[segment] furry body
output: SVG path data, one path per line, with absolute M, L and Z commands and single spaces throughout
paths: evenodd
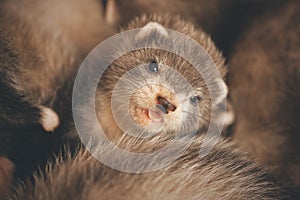
M 178 145 L 173 146 L 170 152 L 164 155 L 166 160 L 172 159 L 172 152 L 182 148 L 188 141 L 192 139 L 191 145 L 171 164 L 157 171 L 145 173 L 131 173 L 121 172 L 110 168 L 98 162 L 85 150 L 79 150 L 75 156 L 60 157 L 47 168 L 45 175 L 40 177 L 36 176 L 35 185 L 29 184 L 20 187 L 7 199 L 23 199 L 34 200 L 41 199 L 45 200 L 50 199 L 175 199 L 285 199 L 283 191 L 265 170 L 254 161 L 249 161 L 247 157 L 243 154 L 231 143 L 220 138 L 213 148 L 205 157 L 199 157 L 199 151 L 204 140 L 205 134 L 193 138 L 185 136 L 177 138 Z M 155 56 L 158 63 L 162 62 L 159 57 L 169 58 L 165 60 L 171 66 L 185 74 L 187 78 L 191 77 L 187 63 L 183 68 L 176 68 L 176 64 L 172 58 L 176 58 L 176 56 L 167 52 L 153 49 L 148 49 L 128 53 L 113 63 L 102 80 L 105 84 L 100 84 L 98 91 L 101 96 L 105 90 L 108 95 L 102 97 L 100 103 L 109 103 L 104 98 L 110 98 L 109 93 L 120 76 L 139 63 Z M 217 64 L 223 75 L 225 75 L 225 68 L 223 58 L 206 35 L 199 30 L 195 30 L 192 26 L 182 21 L 174 23 L 158 16 L 138 19 L 131 24 L 128 28 L 142 27 L 150 21 L 160 23 L 162 26 L 178 30 L 180 28 L 204 46 Z M 124 135 L 120 138 L 115 139 L 115 144 L 128 151 L 139 152 L 152 152 L 168 144 L 170 139 L 169 135 L 160 135 L 143 140 Z M 95 151 L 107 158 L 113 158 L 123 166 L 135 164 L 141 172 L 145 167 L 157 164 L 161 160 L 153 159 L 146 163 L 137 157 L 131 162 L 119 155 L 102 148 L 102 142 L 97 140 L 98 148 L 94 147 Z M 116 135 L 112 127 L 113 119 L 109 118 L 104 124 L 112 131 L 111 135 Z M 202 82 L 199 76 L 193 86 L 197 87 L 197 83 Z M 69 135 L 75 135 L 76 131 L 72 130 Z M 184 62 L 181 58 L 177 58 L 179 63 Z M 167 127 L 164 132 L 171 131 Z M 107 113 L 101 113 L 108 118 Z M 86 124 L 92 128 L 94 125 Z M 204 102 L 199 101 L 199 106 Z
M 231 144 L 225 141 L 220 140 L 207 156 L 199 158 L 199 151 L 203 139 L 202 136 L 197 138 L 186 152 L 170 165 L 158 171 L 138 174 L 122 172 L 107 167 L 96 160 L 86 151 L 80 150 L 75 157 L 59 158 L 47 168 L 46 174 L 40 177 L 36 176 L 35 182 L 35 186 L 30 184 L 17 188 L 15 193 L 8 199 L 15 200 L 20 199 L 29 200 L 72 199 L 84 199 L 88 200 L 99 199 L 212 199 L 285 199 L 283 191 L 266 172 L 254 162 L 248 160 L 246 156 L 242 154 Z M 157 143 L 159 138 L 154 138 L 150 141 L 144 142 L 140 142 L 133 140 L 120 141 L 131 150 L 147 152 L 151 149 L 162 145 L 162 143 Z M 142 160 L 136 159 L 134 164 L 143 168 L 144 164 Z M 118 158 L 118 155 L 109 153 L 105 156 Z M 131 165 L 126 160 L 122 160 L 121 165 Z M 155 159 L 148 164 L 155 164 Z M 181 138 L 183 143 L 186 138 Z M 168 159 L 169 153 L 164 159 Z
M 117 15 L 114 20 L 116 24 L 126 24 L 137 16 L 145 14 L 158 14 L 167 13 L 171 15 L 180 15 L 185 19 L 202 28 L 207 33 L 211 35 L 218 48 L 221 49 L 225 56 L 227 57 L 231 49 L 233 41 L 237 38 L 241 30 L 249 21 L 249 20 L 263 12 L 270 7 L 282 6 L 287 0 L 275 0 L 271 3 L 267 0 L 251 0 L 253 1 L 245 0 L 241 1 L 229 0 L 213 0 L 209 1 L 205 0 L 191 0 L 187 1 L 177 0 L 168 0 L 162 1 L 150 0 L 146 1 L 140 0 L 111 0 L 111 2 L 115 2 L 116 8 L 113 7 L 111 10 L 115 10 L 115 16 Z
M 92 48 L 104 39 L 113 33 L 113 29 L 107 26 L 103 18 L 101 4 L 96 0 L 80 1 L 82 0 L 44 1 L 31 0 L 27 1 L 5 1 L 0 2 L 0 103 L 0 155 L 10 158 L 16 167 L 16 177 L 25 176 L 38 164 L 44 163 L 57 146 L 57 141 L 61 139 L 60 131 L 67 129 L 71 113 L 71 94 L 74 77 L 82 61 Z M 55 131 L 55 135 L 45 134 L 45 131 Z
M 1 30 L 0 34 L 1 42 L 1 66 L 0 70 L 1 78 L 1 112 L 0 125 L 6 127 L 10 127 L 14 128 L 30 126 L 42 123 L 41 119 L 43 114 L 39 106 L 47 106 L 52 107 L 58 90 L 62 87 L 65 81 L 72 78 L 83 56 L 87 54 L 91 48 L 107 34 L 108 35 L 109 30 L 99 30 L 94 28 L 95 24 L 103 24 L 101 13 L 101 5 L 94 1 L 83 3 L 80 0 L 72 4 L 67 0 L 62 2 L 16 1 L 1 1 Z M 85 31 L 81 31 L 83 24 L 86 29 Z M 87 11 L 90 15 L 84 15 Z M 65 14 L 62 16 L 58 15 L 61 13 Z M 49 9 L 52 4 L 53 8 Z
M 14 174 L 13 176 L 14 169 L 14 165 L 11 161 L 6 158 L 2 157 L 0 157 L 0 198 L 4 198 L 5 195 L 5 193 L 6 195 L 10 188 L 10 184 L 13 182 Z
M 300 42 L 299 38 L 300 30 L 300 25 L 299 21 L 300 13 L 300 5 L 296 0 L 286 5 L 269 11 L 254 19 L 251 25 L 245 28 L 244 32 L 239 40 L 236 44 L 230 59 L 230 71 L 229 86 L 237 118 L 236 125 L 233 136 L 234 140 L 243 147 L 245 151 L 250 153 L 253 157 L 257 158 L 263 162 L 283 178 L 300 186 L 299 161 L 299 149 L 300 98 L 299 92 L 300 88 Z

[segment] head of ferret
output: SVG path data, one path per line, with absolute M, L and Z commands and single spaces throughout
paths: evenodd
M 215 78 L 215 86 L 221 89 L 213 103 L 205 80 L 193 65 L 189 61 L 173 52 L 157 48 L 142 48 L 128 52 L 119 56 L 105 71 L 99 82 L 96 97 L 96 109 L 99 122 L 105 133 L 111 138 L 125 133 L 136 136 L 145 134 L 166 134 L 170 135 L 175 134 L 194 134 L 205 130 L 210 122 L 212 106 L 216 105 L 226 99 L 227 92 L 227 88 L 223 80 L 226 73 L 226 68 L 224 63 L 224 59 L 208 36 L 200 29 L 196 29 L 193 25 L 181 20 L 177 17 L 164 17 L 154 16 L 148 17 L 144 16 L 133 21 L 125 30 L 135 29 L 139 28 L 135 37 L 135 41 L 125 42 L 120 47 L 137 42 L 142 43 L 152 43 L 153 34 L 160 42 L 164 42 L 163 38 L 167 38 L 169 29 L 183 33 L 197 42 L 203 47 L 208 55 L 206 57 L 214 62 L 221 76 Z M 191 50 L 190 54 L 197 57 L 197 53 Z M 180 38 L 175 45 L 180 48 Z

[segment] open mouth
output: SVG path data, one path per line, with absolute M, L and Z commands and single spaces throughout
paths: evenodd
M 161 110 L 157 108 L 149 109 L 143 108 L 137 105 L 134 105 L 132 108 L 132 116 L 134 120 L 134 121 L 143 126 L 148 126 L 154 123 L 161 123 L 163 122 L 164 114 Z
M 169 101 L 165 98 L 161 96 L 157 96 L 155 104 L 145 104 L 145 107 L 135 102 L 133 98 L 131 99 L 130 108 L 130 112 L 132 117 L 134 121 L 140 125 L 148 128 L 149 127 L 155 127 L 162 126 L 164 121 L 165 116 L 172 112 L 176 111 L 176 106 Z
M 164 113 L 160 110 L 159 109 L 155 109 L 153 110 L 148 110 L 148 117 L 152 122 L 156 123 L 161 122 L 163 121 L 163 117 Z

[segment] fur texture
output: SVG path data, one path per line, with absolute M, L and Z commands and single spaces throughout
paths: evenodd
M 178 14 L 195 25 L 200 27 L 207 33 L 211 35 L 218 48 L 222 50 L 226 57 L 231 49 L 231 45 L 238 35 L 240 31 L 249 20 L 263 12 L 269 7 L 280 6 L 290 0 L 273 0 L 271 4 L 269 0 L 244 0 L 240 1 L 232 0 L 190 0 L 186 1 L 180 0 L 166 0 L 162 1 L 152 0 L 106 0 L 108 1 L 115 2 L 116 8 L 112 9 L 118 17 L 114 17 L 115 24 L 119 24 L 123 25 L 126 24 L 137 16 L 145 14 L 158 14 L 167 13 L 173 16 Z
M 5 194 L 7 194 L 13 181 L 14 177 L 14 165 L 11 161 L 6 158 L 2 157 L 0 157 L 0 198 L 4 198 Z
M 13 128 L 43 123 L 43 114 L 47 113 L 39 106 L 44 105 L 52 107 L 57 92 L 62 86 L 65 80 L 72 78 L 77 67 L 75 67 L 85 54 L 106 35 L 108 35 L 109 30 L 101 30 L 93 27 L 98 24 L 100 28 L 103 23 L 101 20 L 101 8 L 99 3 L 95 1 L 85 2 L 78 1 L 73 3 L 68 1 L 46 2 L 42 2 L 34 1 L 1 1 L 1 30 L 0 34 L 1 42 L 1 66 L 0 70 L 1 78 L 1 113 L 0 125 L 6 127 L 12 126 Z M 84 25 L 86 31 L 80 31 Z
M 165 129 L 161 132 L 170 132 L 172 128 L 176 130 L 181 129 L 187 130 L 190 127 L 196 127 L 192 124 L 192 118 L 187 118 L 184 120 L 179 117 L 185 114 L 191 116 L 194 111 L 196 112 L 196 108 L 190 106 L 190 98 L 194 95 L 198 96 L 199 100 L 196 104 L 199 108 L 199 113 L 194 113 L 199 117 L 200 129 L 205 130 L 210 122 L 211 112 L 211 98 L 204 79 L 187 60 L 173 53 L 155 48 L 144 49 L 133 51 L 120 56 L 108 67 L 99 83 L 98 92 L 96 96 L 96 108 L 99 119 L 105 129 L 111 130 L 115 126 L 111 108 L 111 100 L 113 92 L 118 92 L 115 88 L 117 83 L 122 76 L 131 70 L 136 69 L 139 65 L 144 64 L 148 65 L 152 61 L 157 62 L 158 70 L 157 74 L 152 73 L 148 70 L 143 68 L 136 71 L 137 75 L 133 75 L 124 82 L 131 82 L 127 86 L 144 83 L 146 87 L 138 89 L 132 97 L 131 104 L 137 104 L 128 110 L 133 116 L 133 118 L 141 119 L 141 115 L 137 116 L 138 112 L 142 112 L 145 110 L 151 110 L 155 105 L 158 98 L 162 97 L 168 101 L 173 103 L 178 109 L 163 115 L 164 125 Z M 145 16 L 134 20 L 123 30 L 128 30 L 138 28 L 142 28 L 137 35 L 138 43 L 152 44 L 151 31 L 147 26 L 152 23 L 160 30 L 157 34 L 157 38 L 166 37 L 167 29 L 178 31 L 190 37 L 200 44 L 205 49 L 208 56 L 199 61 L 204 63 L 211 59 L 215 63 L 216 67 L 220 74 L 220 77 L 214 77 L 213 73 L 208 73 L 209 79 L 213 79 L 215 85 L 220 84 L 224 89 L 223 94 L 218 94 L 217 99 L 220 97 L 220 101 L 224 101 L 227 93 L 227 88 L 223 79 L 226 73 L 226 68 L 224 59 L 222 55 L 217 49 L 209 37 L 200 29 L 195 28 L 192 24 L 182 20 L 178 17 L 162 16 L 155 15 L 148 17 Z M 137 41 L 127 41 L 128 39 L 124 37 L 124 43 L 119 46 L 117 52 L 112 52 L 113 55 L 119 55 L 122 50 L 134 47 Z M 179 38 L 172 44 L 172 48 L 180 50 L 183 40 Z M 203 56 L 191 49 L 187 53 L 191 59 Z M 179 78 L 172 73 L 168 72 L 164 65 L 168 66 L 177 71 L 183 77 Z M 186 88 L 183 78 L 187 80 L 196 94 L 194 94 Z M 124 87 L 120 92 L 129 95 L 131 87 Z M 213 70 L 210 65 L 203 67 L 207 73 Z M 115 134 L 119 131 L 115 128 L 116 131 L 107 131 Z M 176 100 L 175 95 L 183 97 Z M 157 78 L 159 77 L 157 84 L 153 84 Z M 150 32 L 148 36 L 146 31 Z M 173 94 L 172 90 L 177 92 Z M 86 112 L 84 108 L 82 112 Z
M 88 200 L 101 199 L 194 199 L 263 199 L 285 199 L 286 197 L 282 189 L 272 179 L 265 170 L 242 154 L 231 143 L 220 140 L 208 155 L 202 158 L 198 157 L 203 138 L 199 137 L 193 141 L 189 149 L 176 160 L 168 166 L 158 171 L 138 174 L 121 172 L 105 166 L 93 158 L 89 153 L 84 150 L 79 150 L 75 157 L 59 158 L 54 164 L 50 164 L 46 171 L 46 174 L 35 178 L 35 186 L 30 184 L 21 185 L 9 199 L 14 200 L 20 199 L 29 200 L 72 199 L 84 199 Z M 159 148 L 163 145 L 167 144 L 167 141 L 157 143 L 159 138 L 154 138 L 150 141 L 142 142 L 127 138 L 118 142 L 126 149 L 130 149 L 136 151 L 149 152 L 149 149 Z M 144 162 L 138 158 L 134 161 L 135 165 L 143 168 Z M 103 156 L 118 158 L 118 155 L 103 151 Z M 131 165 L 125 159 L 121 160 L 120 165 Z M 183 145 L 188 138 L 182 138 L 178 142 Z M 149 165 L 155 165 L 155 161 L 160 162 L 154 159 Z M 168 159 L 171 154 L 167 154 L 163 159 Z M 180 145 L 173 148 L 179 149 Z
M 58 158 L 56 162 L 48 167 L 45 174 L 40 177 L 36 177 L 34 186 L 30 183 L 20 186 L 8 199 L 23 199 L 34 200 L 41 199 L 45 200 L 50 199 L 176 199 L 286 199 L 284 191 L 257 162 L 248 160 L 247 156 L 243 154 L 231 143 L 220 138 L 216 144 L 210 143 L 213 147 L 209 154 L 203 157 L 199 157 L 199 151 L 206 135 L 201 135 L 194 138 L 183 136 L 177 139 L 177 143 L 164 158 L 168 160 L 172 158 L 173 152 L 185 146 L 187 141 L 193 140 L 191 146 L 173 162 L 169 166 L 154 172 L 136 174 L 117 171 L 98 162 L 85 150 L 80 150 L 76 155 Z M 109 109 L 111 108 L 105 98 L 111 99 L 110 94 L 116 83 L 124 73 L 128 71 L 141 62 L 147 61 L 154 56 L 158 63 L 164 62 L 183 73 L 188 79 L 192 77 L 187 64 L 175 55 L 164 51 L 152 49 L 145 49 L 128 53 L 116 60 L 106 72 L 106 76 L 99 82 L 98 94 L 106 92 L 107 96 L 98 99 L 97 103 L 101 103 Z M 191 25 L 181 21 L 155 16 L 148 18 L 136 19 L 128 28 L 144 27 L 150 20 L 159 23 L 164 27 L 182 31 L 198 41 L 207 51 L 211 56 L 224 76 L 226 71 L 223 58 L 211 41 L 201 30 L 197 30 Z M 124 135 L 114 141 L 116 145 L 128 151 L 149 153 L 161 148 L 170 142 L 170 137 L 166 135 L 155 136 L 144 140 Z M 146 164 L 137 157 L 132 161 L 128 161 L 121 156 L 103 148 L 100 140 L 93 140 L 91 145 L 98 144 L 93 149 L 106 158 L 115 158 L 123 167 L 135 163 L 140 169 L 157 164 L 161 160 L 154 159 Z M 103 123 L 112 135 L 116 134 L 112 128 L 113 118 L 108 118 L 109 114 L 100 112 L 107 121 Z M 193 86 L 197 87 L 202 78 L 198 77 Z M 183 68 L 176 67 L 178 63 L 187 65 Z M 71 131 L 69 135 L 75 136 L 76 131 Z M 91 129 L 97 125 L 87 124 Z
M 61 135 L 38 134 L 54 130 L 58 133 L 66 128 L 65 125 L 70 117 L 71 109 L 71 94 L 74 76 L 82 61 L 92 48 L 105 38 L 114 33 L 113 29 L 104 22 L 100 1 L 94 0 L 62 0 L 47 1 L 29 0 L 2 0 L 0 4 L 0 89 L 1 96 L 0 101 L 0 154 L 9 157 L 16 165 L 17 178 L 21 174 L 27 174 L 33 166 L 46 160 L 56 145 L 57 140 Z M 57 127 L 58 123 L 62 126 Z
M 245 27 L 244 33 L 236 44 L 230 60 L 230 82 L 229 87 L 231 91 L 233 102 L 237 117 L 236 125 L 233 137 L 236 142 L 242 146 L 245 151 L 250 153 L 254 157 L 262 161 L 282 177 L 300 186 L 300 176 L 299 171 L 300 167 L 299 128 L 300 97 L 299 93 L 300 87 L 300 41 L 299 37 L 300 31 L 300 11 L 300 4 L 296 0 L 286 5 L 269 11 L 258 17 L 253 20 L 252 24 Z

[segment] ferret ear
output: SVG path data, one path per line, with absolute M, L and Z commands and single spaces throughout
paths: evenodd
M 213 97 L 213 103 L 218 104 L 222 102 L 222 101 L 226 99 L 228 92 L 228 88 L 225 82 L 221 79 L 217 79 L 216 82 L 216 93 Z
M 155 33 L 162 37 L 168 37 L 169 35 L 166 29 L 160 24 L 156 22 L 150 22 L 147 24 L 142 28 L 141 28 L 136 37 L 137 40 L 142 39 L 146 37 L 148 37 Z
M 104 4 L 105 15 L 104 16 L 105 20 L 108 24 L 113 26 L 117 26 L 120 20 L 120 18 L 119 9 L 115 0 L 107 0 L 106 3 L 106 5 Z

